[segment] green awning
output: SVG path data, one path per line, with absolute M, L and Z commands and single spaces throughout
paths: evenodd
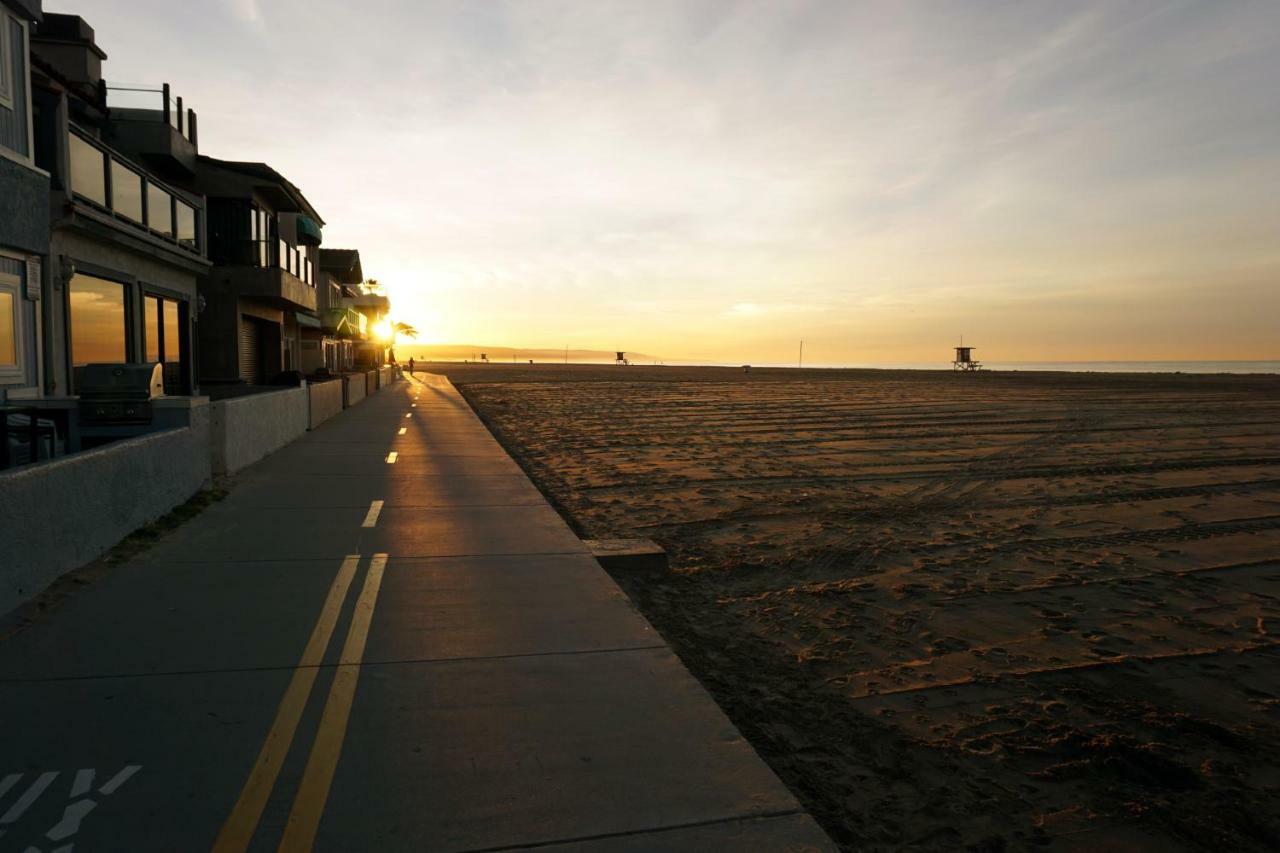
M 322 324 L 317 317 L 299 312 L 295 314 L 298 325 L 311 328 L 320 329 Z
M 322 244 L 322 233 L 319 224 L 314 220 L 304 215 L 299 215 L 296 221 L 297 237 L 298 242 L 305 245 L 318 246 Z

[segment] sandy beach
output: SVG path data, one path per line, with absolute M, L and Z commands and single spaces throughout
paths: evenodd
M 839 843 L 851 850 L 1268 850 L 1280 838 L 1280 377 L 743 370 L 694 368 L 423 364 L 451 378 L 582 537 L 650 537 L 669 550 L 670 572 L 616 578 L 767 760 Z

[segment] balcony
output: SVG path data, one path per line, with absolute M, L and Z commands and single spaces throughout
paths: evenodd
M 323 330 L 336 337 L 344 339 L 363 339 L 367 337 L 367 318 L 364 314 L 349 307 L 329 308 L 322 312 L 320 317 Z
M 304 310 L 316 312 L 316 293 L 314 288 L 288 271 L 277 267 L 237 266 L 218 266 L 211 272 L 210 277 L 224 286 L 228 293 L 241 297 L 253 299 L 284 310 Z
M 191 195 L 166 184 L 115 150 L 73 127 L 68 137 L 70 173 L 64 177 L 76 199 L 111 217 L 128 229 L 147 234 L 197 256 L 203 255 L 201 228 L 204 212 L 204 198 Z
M 168 83 L 161 86 L 106 85 L 106 90 L 114 143 L 123 149 L 149 161 L 159 169 L 167 172 L 178 171 L 186 178 L 194 175 L 198 144 L 196 112 L 184 108 L 182 97 L 172 98 Z

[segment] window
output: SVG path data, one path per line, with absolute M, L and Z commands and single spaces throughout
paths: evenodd
M 175 199 L 176 223 L 176 237 L 181 244 L 190 248 L 198 248 L 196 224 L 196 213 L 194 208 L 182 201 Z
M 77 135 L 71 133 L 69 137 L 71 182 L 71 188 L 76 194 L 105 207 L 107 203 L 105 177 L 105 154 Z
M 127 326 L 125 286 L 119 283 L 77 273 L 73 276 L 69 286 L 70 314 L 70 333 L 73 367 L 77 368 L 92 363 L 116 363 L 128 361 L 126 344 Z
M 20 381 L 25 378 L 22 369 L 23 342 L 21 289 L 26 273 L 25 261 L 6 255 L 0 255 L 0 381 L 16 379 Z
M 144 360 L 149 363 L 162 361 L 161 330 L 160 314 L 162 309 L 162 298 L 147 295 L 144 299 Z
M 185 370 L 183 358 L 184 340 L 183 332 L 186 304 L 159 296 L 148 294 L 144 299 L 144 353 L 146 362 L 159 362 L 164 365 L 163 372 L 166 393 L 185 393 Z
M 11 110 L 14 109 L 15 90 L 19 83 L 14 78 L 12 67 L 14 63 L 11 30 L 21 34 L 21 25 L 15 21 L 11 23 L 9 15 L 0 8 L 0 105 Z
M 150 228 L 168 237 L 174 236 L 173 229 L 173 199 L 166 191 L 152 184 L 147 185 L 147 215 Z
M 270 245 L 271 233 L 269 216 L 264 210 L 252 206 L 249 211 L 250 221 L 250 234 L 253 244 L 252 255 L 253 263 L 260 267 L 270 267 Z
M 112 197 L 112 207 L 116 212 L 124 215 L 136 222 L 143 223 L 143 183 L 141 175 L 119 162 L 112 159 L 111 163 Z
M 0 285 L 0 368 L 17 366 L 17 316 L 15 292 L 11 289 Z

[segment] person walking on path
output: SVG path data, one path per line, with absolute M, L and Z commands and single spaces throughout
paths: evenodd
M 414 375 L 415 360 L 412 356 L 409 361 L 409 371 L 411 376 Z

